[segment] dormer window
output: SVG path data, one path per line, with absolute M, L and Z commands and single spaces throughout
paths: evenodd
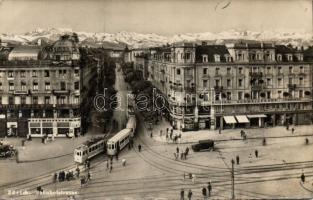
M 282 55 L 281 54 L 277 54 L 277 61 L 282 61 Z
M 287 57 L 288 61 L 292 61 L 293 59 L 292 54 L 287 54 Z
M 220 62 L 220 55 L 216 54 L 214 54 L 214 58 L 215 62 Z
M 227 62 L 231 62 L 231 56 L 229 54 L 225 54 L 226 63 Z
M 202 55 L 202 61 L 203 63 L 207 63 L 208 61 L 208 55 Z

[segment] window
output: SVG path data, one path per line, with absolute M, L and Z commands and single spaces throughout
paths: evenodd
M 217 79 L 215 81 L 215 86 L 220 86 L 220 81 L 221 80 Z
M 26 76 L 26 72 L 25 71 L 21 71 L 20 73 L 20 77 L 23 78 L 27 77 Z
M 8 76 L 9 78 L 13 78 L 14 76 L 14 72 L 12 71 L 8 71 Z
M 208 81 L 207 80 L 203 80 L 203 87 L 206 88 L 208 87 Z
M 74 84 L 74 88 L 75 90 L 79 90 L 79 82 L 77 80 Z
M 303 98 L 303 90 L 299 90 L 299 98 Z
M 2 82 L 0 82 L 0 91 L 4 90 L 3 89 Z
M 57 102 L 58 100 L 58 104 L 65 104 L 66 102 L 66 97 L 64 96 L 60 96 L 62 97 L 58 97 Z
M 227 75 L 230 75 L 231 73 L 231 68 L 227 68 Z
M 33 70 L 32 73 L 32 77 L 37 77 L 37 71 Z
M 49 96 L 45 96 L 45 104 L 50 104 L 50 97 Z
M 25 82 L 21 82 L 21 89 L 22 91 L 26 91 L 27 90 L 26 83 Z
M 271 92 L 269 91 L 267 91 L 267 99 L 271 99 Z
M 271 73 L 271 67 L 267 67 L 267 72 L 268 74 Z
M 291 65 L 289 68 L 289 73 L 293 73 L 293 67 Z
M 231 92 L 227 92 L 226 94 L 226 98 L 227 100 L 231 100 Z
M 32 104 L 38 104 L 38 97 L 37 96 L 33 96 L 32 99 Z
M 176 71 L 177 75 L 180 75 L 181 73 L 180 69 L 177 69 Z
M 209 62 L 208 61 L 208 56 L 206 55 L 202 55 L 202 61 L 205 63 Z
M 0 97 L 0 106 L 2 103 L 2 97 Z
M 75 96 L 74 99 L 74 104 L 79 104 L 79 96 Z
M 299 77 L 299 84 L 302 85 L 303 85 L 303 77 Z
M 75 77 L 79 76 L 79 71 L 80 70 L 76 69 L 74 71 L 74 76 L 77 76 Z
M 24 105 L 26 104 L 26 98 L 27 97 L 23 96 L 21 98 L 21 104 Z
M 278 67 L 278 73 L 281 74 L 282 72 L 282 67 Z
M 33 82 L 33 89 L 34 91 L 38 91 L 38 82 Z
M 243 92 L 238 92 L 238 100 L 242 100 L 243 98 Z
M 51 91 L 50 83 L 51 82 L 45 82 L 45 90 L 49 91 L 50 89 Z
M 239 67 L 238 69 L 238 73 L 241 74 L 243 73 L 243 71 L 242 67 Z
M 292 61 L 293 60 L 293 56 L 290 54 L 287 55 L 288 61 Z
M 282 61 L 282 55 L 280 54 L 277 55 L 277 60 L 280 61 Z
M 50 77 L 50 74 L 48 70 L 45 70 L 44 73 L 44 77 Z
M 215 53 L 214 58 L 215 62 L 220 62 L 220 55 L 216 54 Z
M 0 71 L 0 78 L 4 77 L 4 71 Z
M 14 83 L 13 82 L 9 82 L 9 91 L 14 91 Z
M 267 85 L 272 85 L 272 80 L 269 78 L 267 78 Z
M 205 74 L 206 76 L 207 72 L 207 68 L 204 68 L 203 70 L 203 74 Z
M 11 105 L 15 104 L 14 103 L 14 97 L 13 96 L 9 96 L 9 102 L 7 102 Z
M 217 68 L 215 70 L 215 74 L 218 75 L 219 74 L 219 70 L 221 69 Z
M 276 79 L 278 80 L 278 84 L 277 82 L 278 86 L 280 86 L 282 85 L 282 79 L 280 78 Z
M 282 91 L 279 90 L 278 93 L 278 98 L 281 98 L 282 96 Z
M 62 90 L 66 90 L 66 83 L 65 82 L 61 82 L 60 85 L 60 89 Z
M 289 77 L 288 82 L 290 85 L 291 83 L 292 85 L 293 81 L 292 77 Z
M 238 86 L 241 87 L 243 86 L 243 81 L 244 80 L 240 79 L 238 81 Z
M 227 87 L 231 87 L 231 79 L 227 79 Z
M 304 67 L 302 66 L 300 66 L 300 73 L 304 73 Z

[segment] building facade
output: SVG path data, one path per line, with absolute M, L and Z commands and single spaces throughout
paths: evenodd
M 69 38 L 63 39 L 56 42 L 50 47 L 51 51 L 44 54 L 47 56 L 40 59 L 29 60 L 19 59 L 15 56 L 13 60 L 2 60 L 0 63 L 0 119 L 0 136 L 12 135 L 21 136 L 31 135 L 34 137 L 41 137 L 45 135 L 60 137 L 72 136 L 81 132 L 81 121 L 80 104 L 83 97 L 82 95 L 84 87 L 88 82 L 86 79 L 95 78 L 91 74 L 92 71 L 96 73 L 96 70 L 79 65 L 80 54 L 77 45 Z M 28 55 L 27 48 L 18 48 L 21 49 L 26 49 L 26 52 L 18 51 L 23 55 Z
M 255 126 L 259 127 L 292 124 L 308 124 L 312 122 L 312 67 L 311 62 L 305 61 L 303 57 L 303 50 L 281 45 L 276 45 L 269 43 L 238 43 L 223 45 L 208 45 L 204 43 L 199 45 L 189 43 L 175 44 L 171 46 L 154 48 L 150 49 L 150 54 L 148 66 L 148 80 L 161 91 L 170 105 L 166 110 L 170 113 L 173 128 L 186 130 L 203 129 L 214 129 L 218 128 Z

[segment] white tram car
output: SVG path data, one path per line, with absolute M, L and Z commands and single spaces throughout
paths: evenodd
M 83 163 L 88 159 L 89 159 L 105 151 L 106 147 L 105 148 L 106 143 L 104 138 L 100 137 L 96 138 L 94 138 L 87 141 L 83 144 L 74 150 L 74 161 L 78 163 Z
M 132 129 L 126 128 L 119 132 L 114 136 L 108 140 L 107 145 L 107 154 L 110 155 L 114 155 L 117 153 L 118 149 L 119 151 L 123 149 L 129 142 L 131 135 Z

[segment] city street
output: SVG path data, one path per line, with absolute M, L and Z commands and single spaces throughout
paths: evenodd
M 176 144 L 164 141 L 159 136 L 159 130 L 156 125 L 153 130 L 153 138 L 151 138 L 143 119 L 139 118 L 134 148 L 129 150 L 126 146 L 119 155 L 119 160 L 113 159 L 113 169 L 110 173 L 106 165 L 107 157 L 101 154 L 91 161 L 91 181 L 81 187 L 79 179 L 52 184 L 53 168 L 49 164 L 50 173 L 12 184 L 8 187 L 2 187 L 2 198 L 26 199 L 65 199 L 70 195 L 45 195 L 39 196 L 35 194 L 19 195 L 8 195 L 8 189 L 34 191 L 37 186 L 42 186 L 45 191 L 53 191 L 60 190 L 77 192 L 75 199 L 178 199 L 182 188 L 186 194 L 191 189 L 193 193 L 193 199 L 202 199 L 201 189 L 206 186 L 210 180 L 212 184 L 212 198 L 217 199 L 231 199 L 231 159 L 240 156 L 240 163 L 235 165 L 235 198 L 242 199 L 266 199 L 291 198 L 311 198 L 313 193 L 313 173 L 312 166 L 313 162 L 311 154 L 313 148 L 313 144 L 305 145 L 303 134 L 299 133 L 293 137 L 277 137 L 285 133 L 283 127 L 260 129 L 259 134 L 267 138 L 267 145 L 263 147 L 261 139 L 249 138 L 245 141 L 238 139 L 234 140 L 234 135 L 238 134 L 239 130 L 226 130 L 221 134 L 217 134 L 213 131 L 207 131 L 207 135 L 211 134 L 216 141 L 216 151 L 193 152 L 190 147 L 198 138 L 195 134 L 191 143 Z M 126 84 L 117 65 L 117 79 L 116 86 L 122 98 L 126 97 Z M 186 160 L 174 159 L 177 146 L 182 153 L 188 146 L 190 150 Z M 125 112 L 114 112 L 114 118 L 119 120 L 119 124 L 123 124 L 125 120 Z M 300 176 L 303 171 L 306 177 L 306 183 L 301 184 Z M 73 169 L 72 155 L 65 158 L 72 165 L 67 168 Z M 140 153 L 137 148 L 138 143 L 142 145 L 142 150 Z M 304 126 L 301 130 L 310 130 L 311 126 Z M 188 178 L 190 173 L 195 175 L 194 180 Z M 126 166 L 122 166 L 122 159 L 126 159 Z M 255 155 L 256 148 L 259 154 L 257 159 Z M 313 136 L 306 136 L 312 142 Z M 125 100 L 121 107 L 126 107 Z M 271 134 L 278 138 L 270 138 Z M 284 194 L 280 193 L 283 187 Z M 200 133 L 198 139 L 202 138 Z M 31 167 L 27 169 L 33 171 Z

